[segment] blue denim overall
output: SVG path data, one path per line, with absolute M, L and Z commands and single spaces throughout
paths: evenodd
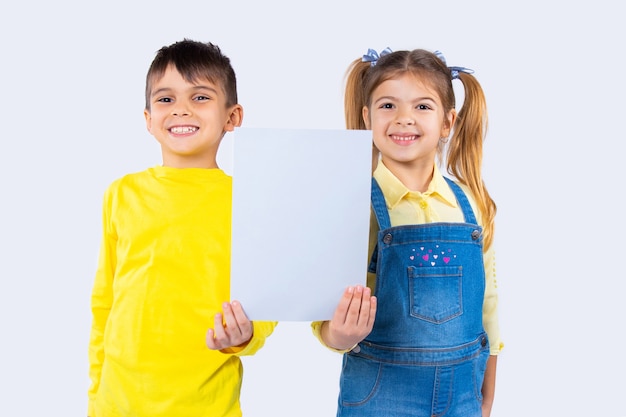
M 489 351 L 488 339 L 482 324 L 482 308 L 484 296 L 485 278 L 482 251 L 482 229 L 478 225 L 468 199 L 458 185 L 446 178 L 464 214 L 465 223 L 432 223 L 391 227 L 390 221 L 383 194 L 376 181 L 372 180 L 372 206 L 379 225 L 377 244 L 369 267 L 371 272 L 376 272 L 376 287 L 374 292 L 378 299 L 378 307 L 374 327 L 369 336 L 343 358 L 337 416 L 360 416 L 391 417 L 412 416 L 481 417 L 481 389 Z

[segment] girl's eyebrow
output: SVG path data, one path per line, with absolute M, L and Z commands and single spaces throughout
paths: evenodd
M 393 96 L 382 96 L 378 98 L 374 101 L 377 102 L 383 100 L 393 100 L 396 98 Z
M 372 103 L 377 103 L 380 101 L 390 100 L 391 101 L 395 101 L 399 100 L 397 97 L 393 96 L 382 96 L 378 98 Z M 410 101 L 415 102 L 416 102 L 424 100 L 428 100 L 434 103 L 437 101 L 435 99 L 429 96 L 425 96 L 423 97 L 418 97 Z

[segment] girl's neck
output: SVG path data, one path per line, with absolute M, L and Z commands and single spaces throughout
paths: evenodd
M 387 168 L 407 188 L 412 191 L 426 192 L 433 177 L 434 167 L 434 161 L 430 161 L 430 163 L 420 163 L 416 161 L 408 163 L 386 160 L 383 155 L 382 161 Z

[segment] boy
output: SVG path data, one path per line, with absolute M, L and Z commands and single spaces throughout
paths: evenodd
M 225 302 L 229 297 L 231 210 L 231 178 L 218 168 L 216 158 L 219 145 L 225 133 L 242 124 L 243 108 L 237 102 L 236 77 L 229 60 L 216 45 L 186 39 L 159 50 L 147 73 L 145 118 L 147 129 L 161 145 L 163 164 L 141 172 L 127 175 L 113 182 L 105 193 L 103 209 L 103 238 L 92 297 L 93 321 L 89 349 L 91 385 L 89 391 L 88 416 L 93 417 L 118 416 L 168 416 L 241 416 L 239 398 L 242 375 L 240 356 L 255 354 L 275 328 L 275 322 L 249 322 L 239 302 Z M 214 328 L 206 331 L 213 315 Z

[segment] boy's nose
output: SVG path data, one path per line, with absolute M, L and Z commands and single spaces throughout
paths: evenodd
M 173 108 L 172 111 L 172 115 L 177 116 L 187 116 L 191 114 L 191 113 L 188 107 L 182 104 L 178 103 L 178 105 Z

